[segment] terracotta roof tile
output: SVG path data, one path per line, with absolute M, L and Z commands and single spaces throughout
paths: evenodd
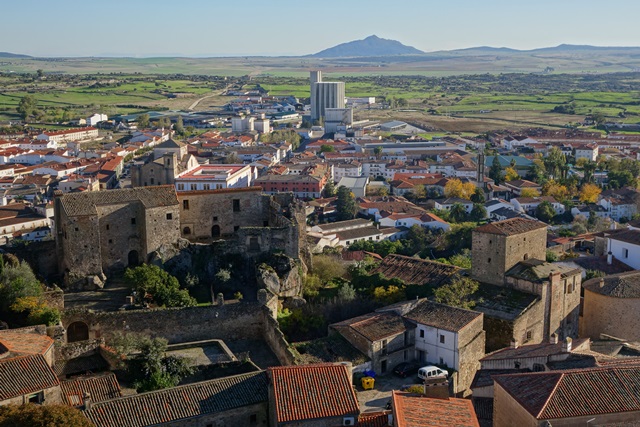
M 587 281 L 582 284 L 583 288 L 602 295 L 619 298 L 640 298 L 640 271 L 635 270 L 633 271 L 611 275 L 601 278 L 594 278 Z
M 640 367 L 616 367 L 612 368 L 598 368 L 569 371 L 560 371 L 497 376 L 493 379 L 532 415 L 538 420 L 592 416 L 594 415 L 640 411 Z
M 266 374 L 262 371 L 185 385 L 167 389 L 114 399 L 94 404 L 91 408 L 83 413 L 98 427 L 141 427 L 166 423 L 229 410 L 249 405 L 267 402 L 268 398 L 268 386 Z
M 372 274 L 380 273 L 385 277 L 389 279 L 397 278 L 409 285 L 424 285 L 437 286 L 443 283 L 462 269 L 458 267 L 432 261 L 392 254 L 387 256 L 383 260 L 372 272 Z
M 457 398 L 443 399 L 430 398 L 412 394 L 393 391 L 392 395 L 395 420 L 395 426 L 401 427 L 479 427 L 479 425 L 472 402 L 467 399 L 455 399 Z
M 17 357 L 0 361 L 0 401 L 40 391 L 46 389 L 54 387 L 59 385 L 59 381 L 55 374 L 42 355 L 38 354 Z
M 436 303 L 424 299 L 419 301 L 415 308 L 405 314 L 404 317 L 417 323 L 434 327 L 454 332 L 457 332 L 476 319 L 484 315 L 479 312 L 458 308 Z
M 393 426 L 389 422 L 389 416 L 391 413 L 391 411 L 381 411 L 381 412 L 361 414 L 358 419 L 358 427 L 384 427 Z
M 279 367 L 270 368 L 269 372 L 274 392 L 274 403 L 277 423 L 332 417 L 351 416 L 357 416 L 359 412 L 359 406 L 347 367 L 340 364 L 316 364 L 314 365 Z
M 80 406 L 84 405 L 84 394 L 88 392 L 92 403 L 96 403 L 121 397 L 121 393 L 119 384 L 114 373 L 109 374 L 92 377 L 81 377 L 66 381 L 60 383 L 65 403 L 71 406 Z
M 178 203 L 174 186 L 157 186 L 153 187 L 145 187 L 95 192 L 69 193 L 61 196 L 61 200 L 62 206 L 68 216 L 75 216 L 96 214 L 96 206 L 124 203 L 128 203 L 138 201 L 148 208 L 177 205 Z
M 473 232 L 477 232 L 510 236 L 531 231 L 542 228 L 546 228 L 547 224 L 539 221 L 520 218 L 507 219 L 507 220 L 490 223 L 476 228 Z
M 402 317 L 395 313 L 391 312 L 383 312 L 381 313 L 371 313 L 360 316 L 331 325 L 334 329 L 339 330 L 347 328 L 352 330 L 372 342 L 400 334 L 406 331 L 406 327 Z
M 52 347 L 54 343 L 52 339 L 46 335 L 37 334 L 35 333 L 15 332 L 9 331 L 3 331 L 0 335 L 0 341 L 11 353 L 26 354 L 44 354 Z

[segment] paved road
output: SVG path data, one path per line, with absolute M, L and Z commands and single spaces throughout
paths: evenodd
M 391 374 L 386 376 L 376 378 L 374 390 L 363 390 L 359 383 L 356 387 L 360 410 L 363 411 L 374 409 L 384 409 L 386 404 L 391 398 L 391 392 L 394 390 L 399 390 L 405 386 L 417 383 L 418 377 L 400 378 Z

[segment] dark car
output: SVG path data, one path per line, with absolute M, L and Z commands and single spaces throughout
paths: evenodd
M 415 374 L 418 372 L 420 366 L 414 363 L 407 362 L 403 362 L 396 366 L 393 371 L 393 373 L 403 378 L 405 378 L 410 375 Z

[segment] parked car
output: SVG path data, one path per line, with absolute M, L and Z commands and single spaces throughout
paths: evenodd
M 410 375 L 417 373 L 419 368 L 419 365 L 409 362 L 403 362 L 396 366 L 393 371 L 395 374 L 403 378 L 405 378 Z
M 448 378 L 448 372 L 439 368 L 435 366 L 430 365 L 420 368 L 418 371 L 418 377 L 422 380 L 437 378 Z

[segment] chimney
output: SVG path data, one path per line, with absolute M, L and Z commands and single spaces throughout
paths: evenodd
M 558 344 L 558 337 L 555 333 L 551 335 L 550 342 L 552 344 Z
M 92 402 L 90 393 L 84 391 L 83 396 L 84 410 L 90 410 L 92 406 Z
M 607 255 L 607 263 L 608 265 L 612 265 L 612 253 L 610 250 Z
M 604 278 L 600 278 L 599 285 L 600 288 L 603 288 L 605 284 Z
M 512 340 L 510 343 L 510 348 L 515 349 L 517 349 L 519 346 L 519 344 L 517 340 Z
M 569 337 L 567 337 L 563 343 L 563 352 L 571 352 L 572 348 L 572 339 Z

